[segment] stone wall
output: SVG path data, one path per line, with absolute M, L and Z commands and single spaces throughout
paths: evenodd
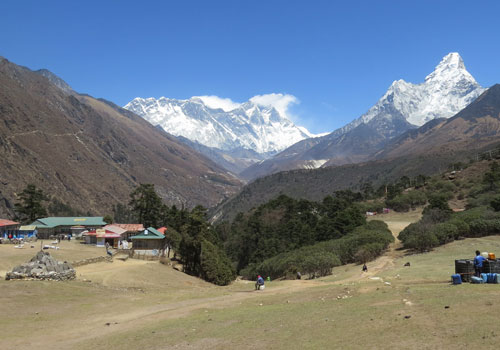
M 112 262 L 112 257 L 108 256 L 99 256 L 101 257 L 89 258 L 77 261 L 75 261 L 71 263 L 73 267 L 77 267 L 95 263 L 104 262 L 104 261 L 108 262 Z

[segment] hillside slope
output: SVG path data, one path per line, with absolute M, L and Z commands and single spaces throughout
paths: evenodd
M 403 157 L 387 160 L 381 160 L 362 163 L 327 167 L 316 169 L 304 169 L 285 171 L 257 179 L 247 185 L 235 196 L 223 202 L 211 211 L 213 221 L 231 220 L 240 212 L 245 212 L 282 194 L 295 198 L 302 198 L 314 201 L 319 201 L 338 190 L 348 189 L 359 190 L 363 183 L 370 182 L 375 187 L 379 186 L 384 183 L 390 183 L 403 176 L 429 175 L 445 170 L 449 163 L 466 160 L 469 155 L 466 151 L 458 154 L 424 155 L 412 157 Z
M 44 76 L 0 57 L 0 216 L 11 216 L 16 196 L 28 183 L 34 183 L 50 195 L 79 210 L 102 214 L 108 213 L 113 204 L 128 202 L 130 192 L 140 183 L 153 183 L 166 203 L 190 206 L 201 204 L 207 206 L 214 205 L 237 190 L 240 185 L 239 181 L 211 161 L 179 142 L 173 137 L 159 131 L 141 118 L 110 103 L 61 89 Z

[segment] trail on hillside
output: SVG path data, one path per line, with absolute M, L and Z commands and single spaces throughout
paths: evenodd
M 336 283 L 352 282 L 362 280 L 374 276 L 379 273 L 387 270 L 395 266 L 394 261 L 404 255 L 404 251 L 400 249 L 402 245 L 398 238 L 399 233 L 406 227 L 420 218 L 421 214 L 420 212 L 416 212 L 411 216 L 401 215 L 394 213 L 387 217 L 382 216 L 377 218 L 385 222 L 395 238 L 395 242 L 391 244 L 386 252 L 375 260 L 369 263 L 367 272 L 361 272 L 357 275 L 337 281 Z

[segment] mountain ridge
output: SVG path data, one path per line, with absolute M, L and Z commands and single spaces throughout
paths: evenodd
M 46 77 L 2 58 L 0 62 L 0 176 L 0 215 L 13 217 L 13 205 L 19 192 L 29 183 L 34 183 L 45 192 L 76 209 L 85 212 L 111 213 L 111 206 L 119 203 L 128 204 L 130 192 L 141 183 L 154 183 L 159 194 L 167 204 L 191 207 L 200 204 L 208 207 L 216 204 L 238 190 L 241 184 L 236 178 L 203 156 L 179 142 L 175 137 L 160 132 L 141 118 L 128 111 L 124 112 L 117 105 L 73 92 L 68 94 Z
M 328 160 L 320 166 L 339 165 L 369 160 L 373 153 L 380 150 L 392 139 L 396 138 L 408 130 L 417 128 L 428 121 L 438 118 L 448 118 L 459 112 L 481 94 L 484 90 L 466 69 L 462 59 L 458 53 L 453 52 L 445 56 L 435 68 L 433 72 L 426 76 L 425 81 L 419 84 L 414 84 L 399 80 L 394 81 L 384 95 L 363 115 L 344 126 L 323 137 L 308 142 L 300 141 L 299 147 L 293 145 L 273 157 L 261 163 L 253 165 L 244 171 L 240 175 L 248 181 L 278 171 L 300 168 L 314 160 Z M 358 139 L 365 147 L 348 147 L 355 144 Z M 365 139 L 358 138 L 360 134 L 365 135 Z M 303 148 L 300 152 L 296 152 L 296 148 Z M 373 142 L 365 142 L 368 138 Z M 372 131 L 367 131 L 366 126 Z

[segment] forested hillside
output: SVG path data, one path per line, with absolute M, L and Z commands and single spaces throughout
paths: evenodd
M 237 270 L 245 277 L 252 278 L 259 273 L 274 277 L 282 277 L 299 272 L 308 273 L 312 278 L 328 274 L 333 266 L 355 261 L 364 262 L 373 259 L 381 253 L 394 238 L 383 222 L 367 222 L 358 201 L 364 197 L 350 191 L 339 191 L 333 196 L 327 196 L 320 203 L 302 199 L 298 200 L 282 195 L 246 214 L 241 213 L 230 223 L 223 223 L 216 228 L 224 242 L 227 254 L 236 265 Z

